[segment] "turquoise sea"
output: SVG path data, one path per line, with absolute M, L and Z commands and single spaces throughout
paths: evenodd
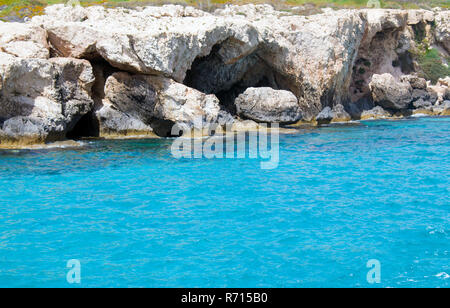
M 298 131 L 298 134 L 280 135 L 280 164 L 275 170 L 261 170 L 259 159 L 174 159 L 170 153 L 171 140 L 86 141 L 82 148 L 0 152 L 0 287 L 450 287 L 450 118 L 416 118 L 398 121 L 375 121 Z M 69 284 L 66 279 L 67 261 L 75 258 L 81 262 L 81 284 Z M 381 267 L 381 284 L 369 284 L 366 278 L 369 259 L 379 260 Z

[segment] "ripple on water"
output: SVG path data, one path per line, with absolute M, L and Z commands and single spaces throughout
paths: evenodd
M 45 149 L 21 151 L 0 151 L 0 286 L 66 286 L 66 261 L 79 258 L 82 265 L 82 286 L 213 287 L 370 287 L 366 280 L 368 259 L 378 259 L 382 267 L 382 287 L 449 287 L 450 215 L 449 209 L 450 139 L 450 118 L 417 118 L 402 121 L 366 121 L 354 126 L 333 126 L 280 136 L 280 166 L 274 170 L 260 170 L 260 160 L 242 159 L 174 159 L 170 154 L 171 140 L 129 140 L 88 142 L 78 149 Z

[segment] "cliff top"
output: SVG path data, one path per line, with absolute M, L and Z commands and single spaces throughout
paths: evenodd
M 84 6 L 97 5 L 103 5 L 107 7 L 130 7 L 150 5 L 179 4 L 192 6 L 209 11 L 216 9 L 228 4 L 238 5 L 251 3 L 258 4 L 272 4 L 277 10 L 289 11 L 301 15 L 308 15 L 320 13 L 322 8 L 328 7 L 337 9 L 346 8 L 367 8 L 367 7 L 399 9 L 430 9 L 435 7 L 450 8 L 450 4 L 448 0 L 402 0 L 398 1 L 382 0 L 291 0 L 219 0 L 116 0 L 88 0 L 84 1 L 74 0 L 0 0 L 0 20 L 7 21 L 23 21 L 25 18 L 43 14 L 46 6 L 54 4 L 63 3 L 80 4 Z

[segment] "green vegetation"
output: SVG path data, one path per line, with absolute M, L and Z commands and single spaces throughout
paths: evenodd
M 432 47 L 428 38 L 426 29 L 426 25 L 421 23 L 417 25 L 413 26 L 415 46 L 410 49 L 409 51 L 415 61 L 416 61 L 419 75 L 424 78 L 433 82 L 431 83 L 436 83 L 439 78 L 443 78 L 450 75 L 450 57 L 445 58 L 437 49 Z M 435 27 L 435 23 L 431 23 L 431 29 Z
M 369 0 L 80 0 L 79 2 L 83 5 L 127 6 L 150 4 L 154 4 L 159 5 L 167 3 L 174 3 L 190 5 L 205 8 L 214 8 L 224 4 L 268 3 L 272 4 L 276 7 L 282 9 L 289 10 L 290 7 L 308 4 L 313 7 L 356 8 L 367 7 Z M 70 0 L 0 0 L 0 18 L 8 16 L 14 16 L 20 18 L 42 14 L 45 6 L 58 3 L 66 3 Z M 450 8 L 450 1 L 446 0 L 404 0 L 400 1 L 384 0 L 380 0 L 381 7 L 386 8 L 429 8 L 437 6 L 446 8 Z
M 443 77 L 450 76 L 450 66 L 444 64 L 442 59 L 438 51 L 434 48 L 430 48 L 423 53 L 418 54 L 416 59 L 421 70 L 420 76 L 424 78 L 433 82 L 431 83 L 437 83 L 438 79 Z M 447 58 L 447 64 L 449 59 Z

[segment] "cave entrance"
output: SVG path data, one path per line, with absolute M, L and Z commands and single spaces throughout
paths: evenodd
M 281 76 L 262 59 L 258 55 L 257 51 L 234 61 L 224 61 L 220 51 L 223 44 L 217 44 L 212 49 L 211 53 L 204 57 L 197 58 L 193 63 L 190 70 L 188 70 L 184 81 L 185 85 L 207 94 L 212 94 L 216 95 L 220 102 L 221 108 L 233 115 L 236 115 L 235 99 L 249 87 L 270 87 L 277 90 L 283 88 L 280 83 Z
M 67 133 L 66 137 L 69 139 L 77 140 L 85 138 L 94 137 L 99 137 L 99 124 L 93 113 L 94 112 L 90 112 L 85 115 L 75 124 L 74 128 Z

